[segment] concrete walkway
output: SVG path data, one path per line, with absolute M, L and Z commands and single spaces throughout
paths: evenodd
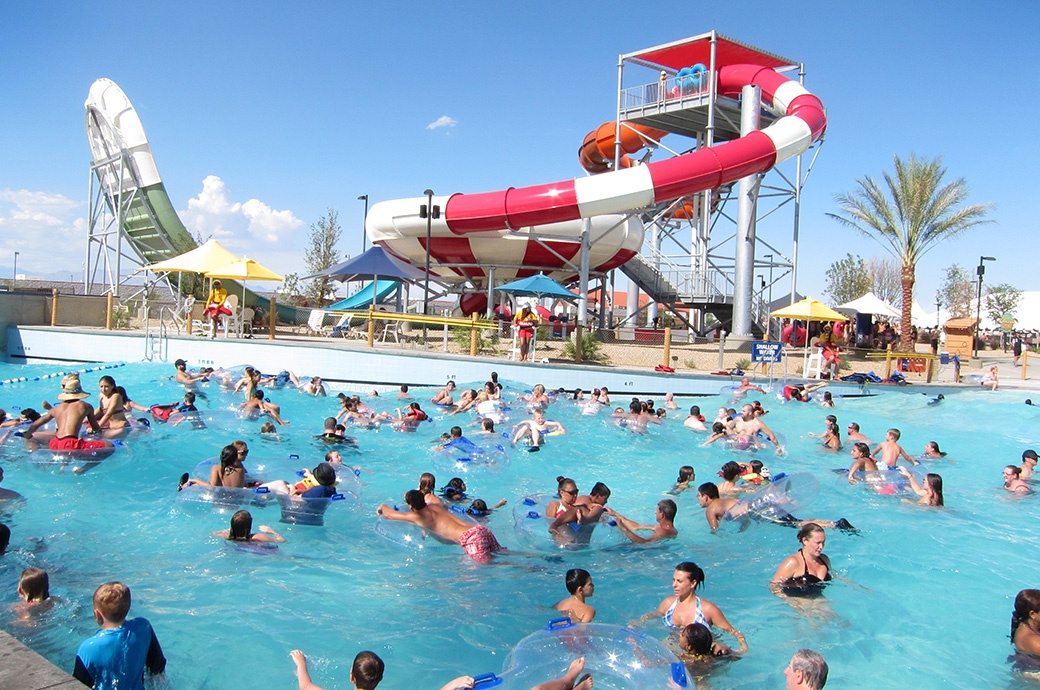
M 74 678 L 25 646 L 5 632 L 0 631 L 0 688 L 7 690 L 82 690 L 85 686 Z

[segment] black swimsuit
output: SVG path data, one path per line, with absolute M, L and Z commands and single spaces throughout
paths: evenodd
M 823 579 L 809 573 L 806 559 L 803 552 L 799 552 L 803 559 L 804 571 L 802 575 L 789 578 L 780 585 L 781 590 L 785 595 L 795 597 L 816 597 L 822 594 L 824 583 L 831 580 L 831 576 L 828 568 L 826 575 Z

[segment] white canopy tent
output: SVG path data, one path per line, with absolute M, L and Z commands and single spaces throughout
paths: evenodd
M 878 297 L 873 292 L 869 292 L 858 298 L 834 308 L 838 311 L 845 312 L 853 312 L 863 314 L 870 314 L 876 316 L 880 316 L 897 319 L 901 317 L 900 312 L 891 305 Z

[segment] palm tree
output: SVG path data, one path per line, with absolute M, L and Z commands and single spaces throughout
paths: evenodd
M 894 158 L 895 176 L 884 172 L 884 187 L 868 176 L 857 181 L 858 186 L 853 192 L 836 195 L 835 199 L 840 209 L 840 213 L 826 213 L 830 217 L 876 240 L 901 262 L 902 324 L 910 324 L 916 265 L 923 255 L 941 241 L 951 238 L 976 225 L 993 222 L 985 217 L 994 204 L 977 204 L 961 207 L 969 192 L 965 178 L 943 184 L 946 172 L 940 156 L 930 161 L 912 156 L 905 162 L 897 154 Z M 904 326 L 901 330 L 900 350 L 904 352 L 912 351 L 911 329 Z

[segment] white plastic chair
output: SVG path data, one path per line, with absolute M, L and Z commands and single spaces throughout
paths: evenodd
M 311 310 L 305 327 L 310 334 L 323 335 L 327 333 L 323 325 L 326 313 L 324 310 L 316 309 Z
M 241 310 L 239 307 L 239 297 L 235 294 L 230 294 L 225 302 L 225 306 L 229 309 L 231 313 L 221 317 L 222 326 L 225 332 L 225 338 L 229 338 L 232 333 L 238 334 L 241 324 Z
M 808 357 L 805 368 L 804 375 L 805 378 L 813 378 L 820 379 L 821 377 L 824 365 L 824 360 L 822 350 L 819 349 Z

